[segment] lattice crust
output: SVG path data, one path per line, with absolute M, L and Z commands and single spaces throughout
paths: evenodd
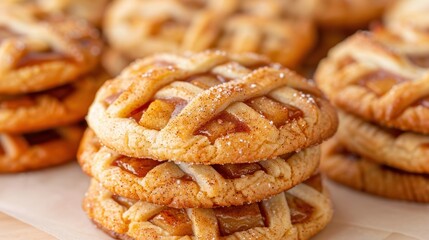
M 353 28 L 366 27 L 369 22 L 381 16 L 383 11 L 392 1 L 390 0 L 310 0 L 282 0 L 282 4 L 284 4 L 285 10 L 288 14 L 301 17 L 305 17 L 314 19 L 316 23 L 325 27 L 334 28 L 346 28 L 348 29 Z
M 81 19 L 85 19 L 92 24 L 97 26 L 101 24 L 102 16 L 105 8 L 108 2 L 108 0 L 46 0 L 2 0 L 2 2 L 12 4 L 18 4 L 27 8 L 31 8 L 31 9 L 39 14 L 44 15 L 56 15 L 63 14 Z
M 162 52 L 197 51 L 216 48 L 232 52 L 255 52 L 268 56 L 273 60 L 289 67 L 296 66 L 310 49 L 313 45 L 315 37 L 315 31 L 311 21 L 304 19 L 289 19 L 283 15 L 282 7 L 280 1 L 238 1 L 224 0 L 220 1 L 210 0 L 203 3 L 190 4 L 186 1 L 176 0 L 159 1 L 155 0 L 131 0 L 114 2 L 107 12 L 105 24 L 106 36 L 113 47 L 122 51 L 131 58 L 137 58 L 144 57 L 150 54 Z
M 78 158 L 84 171 L 98 180 L 108 189 L 118 195 L 162 205 L 167 205 L 177 208 L 187 208 L 241 205 L 245 202 L 247 203 L 260 201 L 291 188 L 300 183 L 311 176 L 318 166 L 320 158 L 319 146 L 313 147 L 292 155 L 284 156 L 269 160 L 248 164 L 239 164 L 215 165 L 211 166 L 203 165 L 176 164 L 172 162 L 160 162 L 149 159 L 140 159 L 127 157 L 116 153 L 106 147 L 101 147 L 94 133 L 88 129 L 81 143 Z
M 429 19 L 427 15 L 429 8 L 429 2 L 424 0 L 413 0 L 415 1 L 398 0 L 394 5 L 385 15 L 384 21 L 389 31 L 391 31 L 407 41 L 412 42 L 412 44 L 408 44 L 408 49 L 414 50 L 416 54 L 420 53 L 429 54 L 428 46 L 429 36 L 428 30 L 429 26 Z
M 358 33 L 330 51 L 329 56 L 318 67 L 315 77 L 318 84 L 331 100 L 333 104 L 348 112 L 353 113 L 367 120 L 374 121 L 385 126 L 425 133 L 429 133 L 429 107 L 429 74 L 428 69 L 421 68 L 409 61 L 407 57 L 379 41 L 369 33 Z
M 98 89 L 109 76 L 101 71 L 90 75 L 85 76 L 81 79 L 69 84 L 52 89 L 40 92 L 23 95 L 7 96 L 0 96 L 0 132 L 17 133 L 37 131 L 73 123 L 82 120 L 87 113 L 89 107 L 93 100 Z
M 429 202 L 429 174 L 419 174 L 411 173 L 382 165 L 377 163 L 372 159 L 366 158 L 350 151 L 335 137 L 323 144 L 322 153 L 321 169 L 327 176 L 335 181 L 355 189 L 384 197 L 388 198 L 425 203 Z
M 380 164 L 386 165 L 406 171 L 417 173 L 429 173 L 429 136 L 410 132 L 405 132 L 394 129 L 385 128 L 372 124 L 346 113 L 340 112 L 340 124 L 336 136 L 342 144 L 352 151 L 369 158 Z
M 235 207 L 208 209 L 189 208 L 185 209 L 175 209 L 159 205 L 152 204 L 141 201 L 136 202 L 113 194 L 106 190 L 97 182 L 93 180 L 84 200 L 83 207 L 91 219 L 104 230 L 119 239 L 239 239 L 307 239 L 314 235 L 326 226 L 332 215 L 332 209 L 329 197 L 325 194 L 318 191 L 322 191 L 320 178 L 318 184 L 319 189 L 315 189 L 311 185 L 301 184 L 286 192 L 277 195 L 268 200 L 258 203 Z
M 128 67 L 117 79 L 107 82 L 99 91 L 88 116 L 89 125 L 105 145 L 114 150 L 127 156 L 184 162 L 212 164 L 255 162 L 299 150 L 318 143 L 332 135 L 336 129 L 337 119 L 335 111 L 321 96 L 318 89 L 291 71 L 272 65 L 255 55 L 233 55 L 217 51 L 209 51 L 197 54 L 175 55 L 164 54 L 153 56 L 137 62 Z
M 98 61 L 102 45 L 97 31 L 82 21 L 67 19 L 63 17 L 39 17 L 29 8 L 22 7 L 18 5 L 8 5 L 2 3 L 0 9 L 0 60 L 2 64 L 0 68 L 0 94 L 14 94 L 38 91 L 62 85 L 73 80 L 78 76 L 93 69 Z
M 80 125 L 73 125 L 55 129 L 51 129 L 39 132 L 23 134 L 0 134 L 0 173 L 5 173 L 20 172 L 39 169 L 53 166 L 73 160 L 75 157 L 78 146 L 83 133 L 84 127 Z

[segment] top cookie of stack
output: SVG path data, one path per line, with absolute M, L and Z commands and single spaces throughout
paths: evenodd
M 34 8 L 23 5 L 6 3 L 2 2 L 0 8 L 0 130 L 2 141 L 0 159 L 0 172 L 14 172 L 40 168 L 60 163 L 60 162 L 73 159 L 83 128 L 76 124 L 83 120 L 98 88 L 107 77 L 97 69 L 102 46 L 100 38 L 97 31 L 87 23 L 64 16 L 44 14 Z M 48 152 L 56 152 L 60 156 L 53 156 Z
M 99 91 L 87 118 L 89 124 L 103 144 L 122 154 L 134 157 L 204 164 L 219 164 L 253 162 L 300 150 L 319 143 L 333 134 L 336 128 L 337 121 L 335 112 L 314 86 L 294 73 L 254 55 L 236 55 L 210 51 L 198 54 L 182 55 L 159 54 L 136 62 L 125 70 L 115 79 L 107 82 Z

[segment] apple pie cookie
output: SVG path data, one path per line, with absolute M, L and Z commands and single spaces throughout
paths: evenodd
M 92 70 L 97 64 L 101 50 L 102 44 L 97 31 L 87 24 L 81 21 L 68 19 L 61 17 L 52 18 L 54 17 L 41 18 L 37 16 L 29 10 L 24 7 L 5 5 L 1 5 L 0 10 L 0 60 L 2 63 L 0 67 L 0 94 L 16 94 L 39 91 L 65 84 L 74 80 L 80 75 Z
M 346 111 L 355 114 L 368 121 L 372 121 L 384 126 L 425 133 L 429 133 L 429 70 L 415 65 L 406 57 L 382 42 L 378 41 L 372 34 L 362 32 L 354 35 L 331 50 L 328 57 L 320 63 L 315 75 L 316 80 L 321 89 L 325 92 L 333 104 Z
M 429 203 L 429 174 L 421 174 L 411 173 L 376 163 L 374 160 L 359 155 L 349 150 L 340 142 L 336 138 L 332 138 L 323 144 L 321 167 L 322 171 L 331 179 L 354 189 L 389 198 L 409 201 Z
M 149 159 L 140 159 L 128 157 L 118 154 L 107 148 L 100 146 L 98 140 L 92 131 L 88 129 L 85 134 L 79 150 L 78 159 L 84 171 L 102 183 L 105 188 L 118 195 L 134 199 L 138 199 L 152 203 L 178 208 L 208 208 L 219 206 L 241 205 L 245 203 L 257 202 L 289 189 L 307 179 L 315 172 L 318 167 L 320 158 L 320 146 L 312 147 L 297 153 L 278 157 L 274 159 L 252 163 L 216 165 L 192 165 L 183 163 L 161 162 Z
M 240 206 L 210 209 L 188 208 L 173 208 L 130 199 L 115 195 L 105 189 L 97 182 L 93 180 L 83 202 L 83 208 L 91 220 L 100 228 L 113 237 L 119 239 L 203 239 L 267 239 L 278 240 L 291 239 L 295 240 L 302 239 L 308 239 L 323 229 L 330 220 L 333 212 L 330 200 L 322 186 L 320 179 L 314 179 L 259 203 L 248 204 Z
M 345 147 L 351 151 L 371 159 L 378 163 L 409 172 L 429 174 L 429 136 L 410 132 L 405 132 L 400 130 L 382 127 L 362 120 L 349 114 L 344 113 L 340 111 L 340 124 L 336 136 Z
M 269 63 L 265 59 L 253 54 L 230 54 L 219 51 L 208 51 L 199 53 L 179 55 L 161 54 L 143 59 L 132 64 L 115 79 L 105 83 L 98 93 L 87 118 L 89 124 L 103 144 L 121 154 L 134 157 L 204 164 L 246 163 L 259 161 L 272 158 L 318 144 L 335 133 L 338 122 L 335 110 L 322 96 L 320 92 L 315 86 L 291 71 Z
M 311 21 L 304 19 L 290 19 L 282 15 L 281 8 L 264 1 L 263 5 L 252 1 L 202 1 L 198 4 L 190 4 L 186 1 L 176 0 L 163 1 L 151 0 L 144 1 L 138 0 L 131 0 L 127 1 L 115 1 L 106 13 L 105 28 L 106 36 L 112 47 L 121 51 L 131 58 L 138 58 L 161 52 L 198 51 L 209 49 L 220 49 L 236 53 L 251 52 L 262 54 L 277 62 L 292 68 L 298 64 L 313 45 L 315 37 L 315 30 Z
M 107 78 L 106 74 L 101 72 L 85 76 L 81 79 L 68 84 L 51 89 L 23 95 L 0 95 L 0 131 L 10 133 L 18 133 L 41 130 L 72 123 L 79 121 L 85 117 L 89 107 L 93 100 L 98 89 Z
M 0 173 L 7 173 L 20 172 L 39 169 L 57 165 L 73 160 L 79 145 L 79 143 L 83 133 L 84 127 L 79 125 L 74 125 L 55 129 L 51 129 L 38 132 L 22 134 L 0 134 Z

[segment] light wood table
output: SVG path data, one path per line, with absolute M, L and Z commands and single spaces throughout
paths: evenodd
M 1 240 L 5 239 L 24 240 L 32 239 L 37 240 L 52 240 L 57 239 L 52 236 L 27 224 L 20 221 L 4 213 L 0 212 L 0 238 Z

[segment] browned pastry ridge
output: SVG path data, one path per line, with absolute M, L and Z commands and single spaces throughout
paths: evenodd
M 204 164 L 217 164 L 254 162 L 272 158 L 318 144 L 335 133 L 338 122 L 336 112 L 322 96 L 319 90 L 313 85 L 293 72 L 269 63 L 265 59 L 253 54 L 229 54 L 219 51 L 208 51 L 196 54 L 189 53 L 184 55 L 160 54 L 133 63 L 115 79 L 105 83 L 99 91 L 87 117 L 88 123 L 103 144 L 121 154 L 134 157 Z
M 346 148 L 370 159 L 380 164 L 403 170 L 404 171 L 418 173 L 429 173 L 429 136 L 410 132 L 406 132 L 395 129 L 385 128 L 367 122 L 352 115 L 339 111 L 340 123 L 336 136 Z
M 256 239 L 291 240 L 308 239 L 323 229 L 332 218 L 332 209 L 330 199 L 327 195 L 319 179 L 315 179 L 299 185 L 286 192 L 277 195 L 260 203 L 248 204 L 242 206 L 211 209 L 192 208 L 184 209 L 176 209 L 148 203 L 141 201 L 135 201 L 113 194 L 106 190 L 97 182 L 93 180 L 83 202 L 83 208 L 93 222 L 103 230 L 112 236 L 119 239 L 140 239 L 144 240 L 155 239 L 241 239 L 252 240 Z
M 84 22 L 63 17 L 50 17 L 40 18 L 27 8 L 17 5 L 8 5 L 2 4 L 0 8 L 0 59 L 2 63 L 0 67 L 0 94 L 17 94 L 44 90 L 65 84 L 74 80 L 79 76 L 88 72 L 94 68 L 98 62 L 102 44 L 99 36 L 96 30 Z
M 9 96 L 5 95 L 0 95 L 0 131 L 10 133 L 20 133 L 34 131 L 38 131 L 68 124 L 74 123 L 83 119 L 87 113 L 89 107 L 93 100 L 98 89 L 108 77 L 104 72 L 96 72 L 82 77 L 80 79 L 68 84 L 51 89 L 24 95 Z
M 76 125 L 69 126 L 46 130 L 40 132 L 23 134 L 0 134 L 0 173 L 10 173 L 27 171 L 40 169 L 57 165 L 73 160 L 79 145 L 84 129 L 82 126 Z
M 429 69 L 421 67 L 415 64 L 405 55 L 391 47 L 386 43 L 378 39 L 375 35 L 361 32 L 356 34 L 330 51 L 329 56 L 320 63 L 315 75 L 316 80 L 319 86 L 335 106 L 354 114 L 368 121 L 375 122 L 384 126 L 423 133 L 429 133 Z
M 183 163 L 161 162 L 149 159 L 142 159 L 132 158 L 120 155 L 105 147 L 100 146 L 98 140 L 92 131 L 88 129 L 85 134 L 79 149 L 78 158 L 83 170 L 96 179 L 107 189 L 115 194 L 129 198 L 142 200 L 148 202 L 178 208 L 208 208 L 219 206 L 241 205 L 245 203 L 257 202 L 289 189 L 309 178 L 317 170 L 320 160 L 320 151 L 319 146 L 306 149 L 298 153 L 282 156 L 274 159 L 247 164 L 203 165 L 192 165 Z
M 354 189 L 388 198 L 417 202 L 429 203 L 429 174 L 416 174 L 403 171 L 376 163 L 373 159 L 369 159 L 352 152 L 345 147 L 335 136 L 323 144 L 322 149 L 322 153 L 321 170 L 331 179 Z
M 288 67 L 296 67 L 313 45 L 315 37 L 315 30 L 311 21 L 304 19 L 291 19 L 284 15 L 281 4 L 270 1 L 248 1 L 226 0 L 210 0 L 192 4 L 188 1 L 174 0 L 161 1 L 155 0 L 130 0 L 128 1 L 117 1 L 112 4 L 107 11 L 104 26 L 107 39 L 114 49 L 118 49 L 130 58 L 139 58 L 161 52 L 200 51 L 208 49 L 220 49 L 234 53 L 253 52 L 261 54 Z

